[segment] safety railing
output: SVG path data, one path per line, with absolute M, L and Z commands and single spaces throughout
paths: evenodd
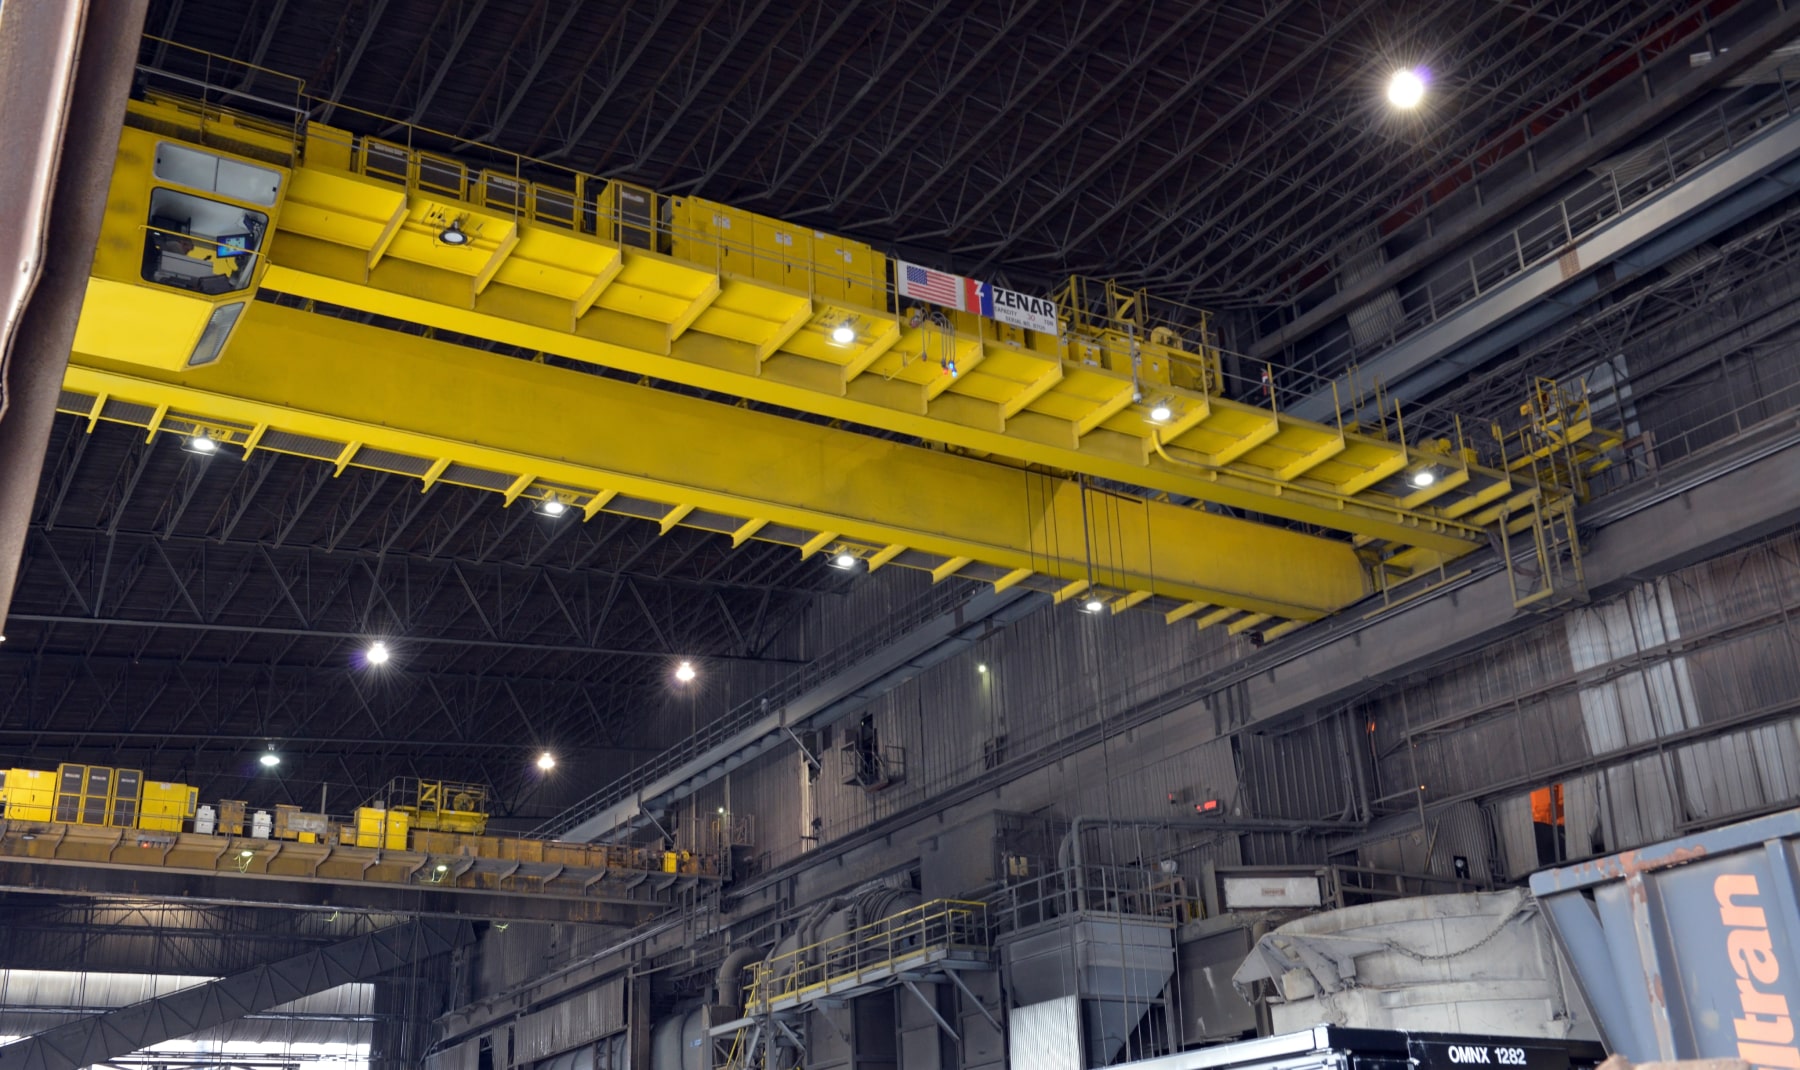
M 1185 919 L 1192 901 L 1184 878 L 1142 868 L 1105 865 L 1086 865 L 1053 870 L 1009 882 L 984 898 L 996 933 L 1019 930 L 1080 912 L 1096 912 L 1154 918 L 1173 924 Z
M 773 957 L 755 965 L 746 993 L 745 1014 L 753 1016 L 781 1004 L 793 1005 L 817 996 L 895 976 L 909 967 L 955 954 L 988 955 L 992 942 L 985 903 L 941 898 Z
M 1313 342 L 1287 362 L 1296 371 L 1351 367 L 1433 325 L 1527 271 L 1563 256 L 1578 242 L 1673 185 L 1770 131 L 1778 123 L 1793 117 L 1800 94 L 1800 60 L 1778 69 L 1775 84 L 1747 86 L 1654 142 L 1624 156 L 1604 171 L 1516 226 L 1483 243 L 1460 260 L 1438 265 L 1413 285 L 1371 298 L 1354 322 Z M 1312 392 L 1311 375 L 1288 375 L 1285 368 L 1279 382 L 1284 401 L 1291 403 Z M 1360 408 L 1368 397 L 1344 397 L 1340 404 Z
M 533 830 L 530 837 L 551 839 L 639 792 L 645 787 L 835 677 L 853 665 L 931 621 L 954 611 L 981 590 L 973 584 L 938 584 L 895 613 L 885 616 L 880 623 L 801 668 L 768 690 L 737 705 L 678 744 L 663 751 Z

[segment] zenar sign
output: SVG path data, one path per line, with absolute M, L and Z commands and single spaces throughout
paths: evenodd
M 1726 952 L 1735 975 L 1741 1015 L 1732 1020 L 1739 1056 L 1754 1067 L 1800 1070 L 1800 1050 L 1794 1046 L 1795 1032 L 1790 1005 L 1782 991 L 1772 989 L 1780 982 L 1782 967 L 1771 938 L 1757 878 L 1753 874 L 1731 873 L 1718 876 L 1713 885 L 1722 923 L 1727 928 Z

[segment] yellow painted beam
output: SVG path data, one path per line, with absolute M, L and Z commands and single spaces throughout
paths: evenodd
M 940 583 L 971 563 L 973 559 L 969 557 L 955 557 L 932 569 L 931 574 L 933 583 Z
M 906 547 L 896 544 L 891 544 L 878 551 L 869 557 L 867 563 L 869 571 L 873 571 L 887 564 L 904 551 Z
M 1230 464 L 1277 434 L 1287 417 L 1221 398 L 1207 399 L 1208 412 L 1253 416 L 1252 430 L 1213 455 L 1202 471 L 1146 455 L 1150 422 L 1127 449 L 1114 432 L 1097 430 L 1101 421 L 1131 405 L 1129 376 L 1119 376 L 1103 402 L 1084 405 L 1077 420 L 1052 420 L 1061 433 L 1036 435 L 1018 424 L 1030 411 L 996 426 L 990 408 L 969 406 L 960 386 L 939 375 L 931 381 L 946 388 L 933 400 L 913 383 L 876 374 L 882 363 L 846 383 L 841 369 L 783 353 L 764 361 L 754 345 L 698 331 L 677 332 L 648 318 L 594 313 L 569 330 L 566 302 L 545 302 L 498 282 L 472 301 L 451 296 L 426 266 L 388 258 L 365 278 L 362 262 L 317 239 L 282 234 L 275 243 L 265 284 L 280 292 L 666 380 L 1068 471 L 1078 472 L 1296 521 L 1460 555 L 1487 544 L 1480 530 L 1428 514 L 1409 513 L 1390 500 L 1358 500 L 1318 487 L 1272 481 L 1264 474 L 1230 469 Z M 626 249 L 627 280 L 634 262 L 659 263 L 662 258 Z M 716 288 L 716 279 L 695 298 L 682 298 L 683 310 Z M 1084 367 L 1087 376 L 1112 374 Z M 1407 455 L 1395 448 L 1402 468 Z
M 1231 635 L 1240 634 L 1270 619 L 1272 615 L 1268 614 L 1248 614 L 1229 624 L 1226 632 Z
M 268 427 L 333 443 L 332 454 L 348 443 L 490 472 L 509 491 L 528 472 L 538 485 L 577 495 L 608 493 L 669 504 L 663 527 L 694 510 L 741 519 L 733 538 L 755 535 L 755 522 L 808 532 L 832 531 L 864 545 L 905 546 L 940 560 L 963 558 L 1011 572 L 1026 568 L 1069 584 L 1085 582 L 1088 563 L 1068 550 L 1085 545 L 1082 491 L 1078 482 L 726 405 L 260 302 L 248 307 L 224 360 L 180 374 L 83 353 L 74 356 L 65 386 L 78 396 L 98 394 L 228 426 Z M 1130 500 L 1110 512 L 1109 587 L 1299 619 L 1314 619 L 1361 598 L 1369 587 L 1350 544 L 1171 504 Z M 544 413 L 593 414 L 587 419 L 545 419 Z
M 995 593 L 1001 593 L 1015 586 L 1032 575 L 1034 571 L 1025 567 L 1010 572 L 994 582 Z
M 1165 613 L 1165 622 L 1172 625 L 1194 614 L 1207 607 L 1206 603 L 1198 602 L 1188 602 Z
M 1110 607 L 1113 614 L 1119 614 L 1140 604 L 1151 597 L 1151 591 L 1140 589 L 1131 592 L 1125 596 L 1112 602 Z
M 1275 472 L 1275 477 L 1283 481 L 1292 481 L 1345 450 L 1347 442 L 1339 435 L 1324 442 L 1319 446 L 1296 459 Z
M 1203 631 L 1238 614 L 1239 610 L 1229 607 L 1225 607 L 1199 618 L 1196 622 L 1197 630 Z
M 666 535 L 677 526 L 697 507 L 690 503 L 680 503 L 675 505 L 658 520 L 660 534 Z
M 838 538 L 838 533 L 828 530 L 820 532 L 801 545 L 801 560 L 809 559 L 833 541 Z

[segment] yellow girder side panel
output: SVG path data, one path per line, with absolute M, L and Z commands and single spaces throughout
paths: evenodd
M 141 284 L 90 276 L 74 343 L 77 351 L 104 352 L 132 352 L 136 362 L 163 369 L 180 369 L 186 365 L 212 313 L 213 303 Z
M 1191 410 L 1222 418 L 1203 438 L 1179 439 L 1164 454 L 1154 452 L 1151 438 L 1105 430 L 1100 425 L 1132 404 L 1130 381 L 1091 367 L 1045 361 L 1028 352 L 957 339 L 958 376 L 943 370 L 941 341 L 870 312 L 864 325 L 875 334 L 861 354 L 879 353 L 866 372 L 849 378 L 845 366 L 803 357 L 792 350 L 827 347 L 828 330 L 815 319 L 773 356 L 765 357 L 761 346 L 695 330 L 675 334 L 663 319 L 710 301 L 705 274 L 654 254 L 623 250 L 625 267 L 599 304 L 616 305 L 606 295 L 636 277 L 632 306 L 656 316 L 591 314 L 569 331 L 566 303 L 496 284 L 470 302 L 454 274 L 388 259 L 363 281 L 362 257 L 354 250 L 284 234 L 278 236 L 267 285 L 282 292 L 492 340 L 905 433 L 983 453 L 1109 478 L 1244 509 L 1459 555 L 1486 544 L 1478 528 L 1377 500 L 1356 500 L 1329 490 L 1282 484 L 1269 474 L 1225 469 L 1247 447 L 1269 440 L 1287 420 L 1261 408 L 1222 399 L 1190 399 Z M 1037 404 L 1008 418 L 1009 401 L 995 391 L 988 398 L 944 390 L 966 377 L 978 385 L 1005 379 L 1041 396 Z M 1354 475 L 1397 472 L 1408 463 L 1405 449 L 1383 441 L 1352 438 L 1372 460 Z M 770 290 L 776 310 L 801 309 L 793 295 Z M 990 351 L 999 370 L 983 381 Z M 665 303 L 653 310 L 646 293 Z
M 1145 592 L 1294 619 L 1312 619 L 1360 599 L 1367 591 L 1363 569 L 1351 545 L 1175 505 L 1097 494 L 1067 480 L 478 351 L 258 302 L 247 311 L 226 360 L 182 373 L 157 372 L 117 360 L 130 354 L 76 354 L 65 389 L 166 409 L 165 427 L 228 428 L 232 443 L 307 441 L 352 463 L 365 448 L 415 458 L 412 474 L 504 489 L 510 498 L 554 496 L 584 510 L 624 513 L 817 549 L 834 541 L 900 565 L 994 580 L 1023 570 L 1061 584 L 1088 580 L 1091 539 L 1092 579 L 1101 592 Z

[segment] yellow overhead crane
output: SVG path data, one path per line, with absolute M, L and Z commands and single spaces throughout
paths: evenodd
M 1272 407 L 1223 398 L 1217 353 L 1192 324 L 1153 324 L 1133 300 L 1113 300 L 1104 316 L 1066 290 L 1055 334 L 896 300 L 886 259 L 867 246 L 718 205 L 570 172 L 551 182 L 535 160 L 484 170 L 412 143 L 358 135 L 316 123 L 285 125 L 176 97 L 149 94 L 131 103 L 61 408 L 85 417 L 289 454 L 496 491 L 507 503 L 556 501 L 588 518 L 606 512 L 861 559 L 871 569 L 891 564 L 1088 599 L 1117 611 L 1154 599 L 1167 617 L 1273 636 L 1486 544 L 1488 528 L 1572 487 L 1544 485 L 1540 472 L 1476 464 L 1474 451 L 1293 419 Z M 724 405 L 647 385 L 650 378 L 827 417 L 825 425 Z M 640 375 L 637 383 L 553 367 L 544 354 Z M 1352 535 L 1347 540 L 1225 514 L 1229 509 Z M 508 359 L 467 344 L 468 339 L 514 347 L 540 359 Z M 913 437 L 925 445 L 842 430 L 845 422 Z M 373 315 L 382 326 L 313 311 L 323 305 Z M 1136 496 L 1095 488 L 1090 478 L 1148 490 Z M 259 289 L 287 295 L 283 304 L 253 300 Z

